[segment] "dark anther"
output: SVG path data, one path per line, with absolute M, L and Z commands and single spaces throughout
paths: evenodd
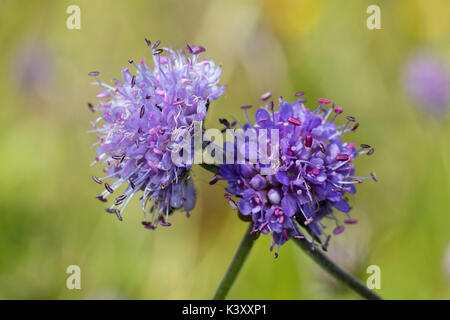
M 91 76 L 95 77 L 99 75 L 101 73 L 97 71 L 91 71 L 93 72 L 89 72 L 88 75 Z
M 158 41 L 156 41 L 152 47 L 152 49 L 156 49 L 159 45 L 160 43 L 159 39 Z
M 376 177 L 375 173 L 371 172 L 371 174 L 370 174 L 373 180 L 377 182 L 378 182 L 378 178 Z
M 305 147 L 310 148 L 312 145 L 313 140 L 312 136 L 306 136 L 305 141 Z
M 349 158 L 350 157 L 346 154 L 339 154 L 336 156 L 336 160 L 339 161 L 347 161 Z
M 107 200 L 100 194 L 96 196 L 96 198 L 103 202 L 107 202 Z
M 87 104 L 89 109 L 93 112 L 95 112 L 94 107 L 92 104 L 93 103 L 88 102 L 88 104 Z
M 323 154 L 327 153 L 326 152 L 325 145 L 324 147 L 323 143 L 320 143 L 319 146 L 320 149 Z
M 102 180 L 101 182 L 96 176 L 92 176 L 92 178 L 96 183 L 101 184 L 102 184 Z
M 114 191 L 108 183 L 105 183 L 105 187 L 106 189 L 109 193 L 113 193 Z

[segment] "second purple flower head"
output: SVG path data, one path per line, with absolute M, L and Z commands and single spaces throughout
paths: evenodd
M 373 173 L 366 177 L 356 176 L 353 160 L 362 154 L 371 155 L 375 150 L 368 145 L 362 144 L 358 146 L 353 142 L 343 140 L 343 134 L 357 130 L 359 125 L 353 117 L 347 116 L 342 124 L 337 123 L 343 110 L 326 99 L 319 99 L 317 107 L 312 111 L 304 106 L 306 100 L 302 98 L 303 93 L 297 93 L 298 101 L 290 104 L 280 97 L 278 110 L 275 110 L 273 101 L 268 102 L 271 96 L 269 92 L 261 97 L 265 105 L 256 111 L 254 121 L 251 121 L 247 113 L 250 106 L 243 106 L 247 122 L 240 127 L 244 132 L 255 130 L 258 136 L 265 129 L 263 134 L 277 129 L 279 138 L 277 149 L 271 149 L 276 152 L 278 166 L 275 174 L 263 174 L 264 165 L 259 163 L 227 164 L 221 166 L 219 172 L 222 179 L 228 182 L 225 196 L 233 208 L 238 209 L 243 218 L 249 217 L 254 225 L 253 231 L 271 235 L 271 251 L 275 245 L 280 246 L 292 237 L 304 238 L 321 243 L 325 251 L 332 234 L 338 235 L 345 229 L 344 225 L 358 223 L 349 214 L 351 209 L 347 201 L 347 195 L 356 193 L 355 186 L 365 179 L 378 180 Z M 248 144 L 245 149 L 246 153 L 258 152 L 261 146 Z M 331 231 L 327 231 L 324 220 L 333 220 L 335 225 Z M 221 120 L 229 128 L 234 127 L 227 121 Z M 228 148 L 237 147 L 231 143 Z M 258 151 L 250 149 L 258 147 Z

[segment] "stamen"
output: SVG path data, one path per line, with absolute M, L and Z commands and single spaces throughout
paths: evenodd
M 189 52 L 189 53 L 193 54 L 193 51 L 191 47 L 188 43 L 186 43 L 186 47 Z
M 272 95 L 271 92 L 267 92 L 265 93 L 262 95 L 261 95 L 260 99 L 263 101 L 265 101 L 269 99 Z
M 375 182 L 378 182 L 378 180 L 374 172 L 371 172 L 370 174 L 372 178 Z
M 334 112 L 337 114 L 341 114 L 343 112 L 343 108 L 342 107 L 338 107 L 334 109 Z
M 142 222 L 142 226 L 143 224 L 146 229 L 150 229 L 152 230 L 156 229 L 156 226 L 152 225 L 152 223 L 151 222 L 143 221 Z
M 105 91 L 97 93 L 96 97 L 99 98 L 107 98 L 111 96 L 112 95 L 108 92 Z
M 152 47 L 152 49 L 155 49 L 159 46 L 161 42 L 158 40 L 157 40 Z
M 93 72 L 89 72 L 88 75 L 91 76 L 96 77 L 100 75 L 100 72 L 96 71 L 91 71 Z
M 310 135 L 306 136 L 305 141 L 305 146 L 306 148 L 310 148 L 312 145 L 313 140 L 312 136 L 308 136 Z
M 325 251 L 327 251 L 329 245 L 329 241 L 331 238 L 331 237 L 329 234 L 326 239 L 324 244 L 322 245 L 322 249 Z
M 337 235 L 343 232 L 345 228 L 345 227 L 341 225 L 342 226 L 338 226 L 333 230 L 333 234 L 336 235 Z
M 96 183 L 101 184 L 102 184 L 102 180 L 101 182 L 96 176 L 92 176 L 92 178 Z
M 106 189 L 109 193 L 113 193 L 114 191 L 108 183 L 106 183 L 104 184 Z
M 102 202 L 107 202 L 107 199 L 104 198 L 102 194 L 100 194 L 95 197 Z
M 219 176 L 215 175 L 209 182 L 210 185 L 212 185 L 216 184 L 219 180 Z
M 326 150 L 324 145 L 321 141 L 319 145 L 320 151 L 324 154 L 326 154 Z
M 127 196 L 128 195 L 123 194 L 121 195 L 115 199 L 117 200 L 115 201 L 120 201 L 124 200 Z
M 145 105 L 142 105 L 141 109 L 140 110 L 140 118 L 144 118 L 143 117 L 145 114 Z
M 301 121 L 300 120 L 293 117 L 289 117 L 288 120 L 288 122 L 296 126 L 300 126 L 301 125 Z
M 347 161 L 349 158 L 350 157 L 346 154 L 339 154 L 336 156 L 336 160 L 339 161 Z
M 317 100 L 319 101 L 318 102 L 322 104 L 330 104 L 331 102 L 330 100 L 321 98 Z
M 268 226 L 269 222 L 267 221 L 265 222 L 260 226 L 258 230 L 260 231 L 258 232 L 261 232 Z
M 93 107 L 92 103 L 88 102 L 88 104 L 87 104 L 89 109 L 93 112 L 95 112 L 94 105 Z

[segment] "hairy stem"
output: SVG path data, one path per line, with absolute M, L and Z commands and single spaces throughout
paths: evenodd
M 366 286 L 364 284 L 349 273 L 345 271 L 341 268 L 335 263 L 321 250 L 317 247 L 312 245 L 308 240 L 304 239 L 299 239 L 293 238 L 292 240 L 309 256 L 323 269 L 335 278 L 340 281 L 354 291 L 364 298 L 371 300 L 383 300 L 380 296 Z

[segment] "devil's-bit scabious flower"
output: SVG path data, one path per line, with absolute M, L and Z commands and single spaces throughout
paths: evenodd
M 427 51 L 419 51 L 412 55 L 407 61 L 404 68 L 403 81 L 406 92 L 410 96 L 415 100 L 417 105 L 425 111 L 440 115 L 447 113 L 450 103 L 450 77 L 448 67 L 442 59 L 436 55 Z
M 100 116 L 93 124 L 98 140 L 93 146 L 97 146 L 97 157 L 93 164 L 100 162 L 105 166 L 104 170 L 106 176 L 99 178 L 93 176 L 94 181 L 105 186 L 105 190 L 96 197 L 103 202 L 123 184 L 127 184 L 125 190 L 117 195 L 111 206 L 105 211 L 115 214 L 122 221 L 122 210 L 136 193 L 142 190 L 141 202 L 145 220 L 141 223 L 147 228 L 154 229 L 159 224 L 163 226 L 169 226 L 168 216 L 176 209 L 183 209 L 187 215 L 195 207 L 196 195 L 189 170 L 192 163 L 173 163 L 171 153 L 179 148 L 180 138 L 187 133 L 191 134 L 195 121 L 204 120 L 210 102 L 224 94 L 224 86 L 218 85 L 222 68 L 216 67 L 213 61 L 199 58 L 199 54 L 206 50 L 202 47 L 186 45 L 186 50 L 174 50 L 170 48 L 158 49 L 159 41 L 152 45 L 146 38 L 147 45 L 152 50 L 154 66 L 150 68 L 142 59 L 139 63 L 129 60 L 130 65 L 134 67 L 134 72 L 128 68 L 122 69 L 122 80 L 113 79 L 113 86 L 100 82 L 97 77 L 99 72 L 91 72 L 102 90 L 96 96 L 101 100 L 97 106 L 88 104 L 91 111 L 99 112 Z M 146 214 L 146 203 L 151 201 L 150 215 Z M 115 182 L 108 183 L 109 178 Z
M 223 164 L 219 170 L 220 178 L 228 182 L 225 196 L 233 208 L 238 209 L 241 215 L 251 217 L 254 224 L 253 232 L 270 233 L 272 241 L 271 250 L 276 243 L 279 247 L 291 237 L 309 238 L 299 226 L 303 227 L 312 237 L 311 241 L 319 241 L 325 251 L 332 234 L 339 235 L 344 229 L 344 224 L 353 224 L 358 222 L 349 216 L 350 208 L 345 195 L 356 193 L 355 185 L 366 179 L 377 179 L 373 172 L 367 177 L 356 176 L 353 162 L 356 157 L 363 154 L 371 155 L 375 150 L 368 145 L 356 146 L 354 142 L 344 141 L 343 134 L 357 129 L 359 125 L 353 117 L 347 116 L 343 125 L 336 124 L 336 119 L 344 110 L 340 107 L 330 106 L 331 100 L 319 99 L 319 105 L 313 112 L 304 107 L 303 91 L 296 94 L 298 98 L 297 102 L 291 104 L 279 98 L 279 110 L 275 112 L 273 101 L 269 101 L 270 93 L 265 94 L 260 98 L 265 102 L 265 106 L 258 109 L 255 114 L 255 122 L 250 121 L 247 112 L 249 105 L 243 107 L 247 121 L 242 127 L 244 133 L 253 128 L 258 138 L 263 129 L 267 129 L 263 134 L 270 138 L 272 130 L 278 130 L 279 141 L 270 142 L 279 144 L 274 147 L 267 146 L 269 158 L 276 156 L 277 169 L 275 174 L 263 175 L 262 168 L 268 167 L 259 162 L 240 164 Z M 248 156 L 253 151 L 259 153 L 264 150 L 249 142 L 242 148 L 235 139 L 234 144 L 226 145 L 226 149 L 234 148 L 236 152 L 244 150 Z M 332 231 L 328 232 L 322 220 L 331 219 L 336 224 Z M 228 128 L 232 127 L 227 120 L 221 120 Z

